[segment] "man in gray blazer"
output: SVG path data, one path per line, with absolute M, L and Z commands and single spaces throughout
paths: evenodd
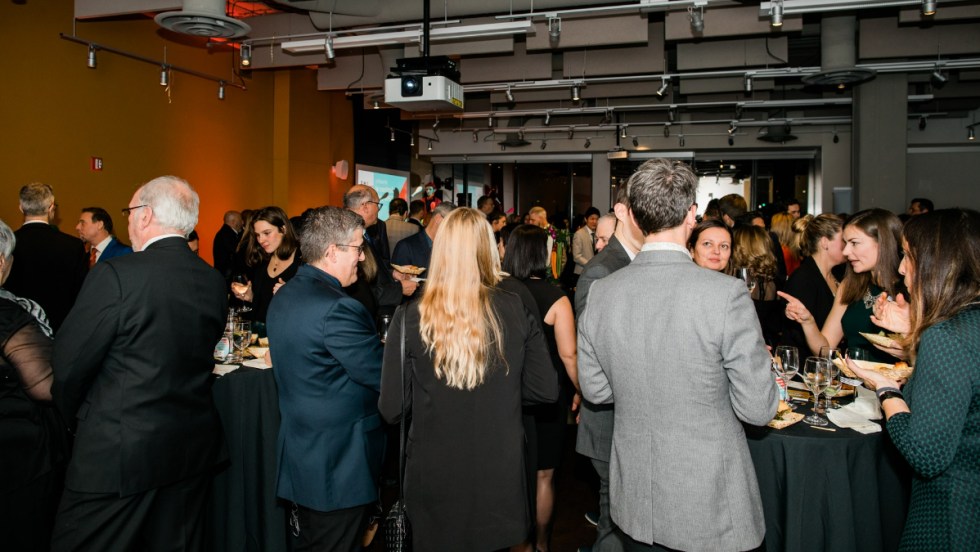
M 613 427 L 613 407 L 612 403 L 599 405 L 583 401 L 581 405 L 576 445 L 576 452 L 590 459 L 597 473 L 599 481 L 599 511 L 596 540 L 592 546 L 580 548 L 580 552 L 619 552 L 623 550 L 621 538 L 614 530 L 609 511 L 609 464 Z M 626 188 L 621 187 L 614 206 L 616 223 L 613 235 L 606 246 L 588 262 L 577 283 L 575 298 L 575 308 L 579 321 L 584 313 L 590 288 L 594 282 L 628 265 L 642 246 L 643 236 L 629 216 Z
M 631 216 L 645 236 L 643 247 L 632 264 L 591 285 L 586 309 L 579 324 L 578 351 L 579 378 L 584 398 L 597 405 L 615 401 L 610 473 L 611 516 L 624 535 L 625 550 L 743 551 L 758 547 L 764 536 L 764 518 L 755 472 L 740 421 L 759 426 L 768 422 L 776 412 L 777 394 L 755 309 L 744 285 L 738 280 L 694 265 L 684 245 L 695 223 L 697 178 L 688 166 L 678 161 L 655 159 L 644 163 L 627 183 Z
M 389 216 L 386 222 L 389 248 L 389 252 L 394 252 L 398 242 L 419 232 L 421 228 L 405 221 L 408 215 L 408 203 L 400 197 L 396 197 L 389 203 Z

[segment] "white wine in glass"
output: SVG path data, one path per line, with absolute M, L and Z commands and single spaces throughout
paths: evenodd
M 819 414 L 819 400 L 820 396 L 828 386 L 830 380 L 832 363 L 827 358 L 813 357 L 808 357 L 805 362 L 803 373 L 803 380 L 814 396 L 814 405 L 812 414 L 806 417 L 803 421 L 811 425 L 818 426 L 825 426 L 829 424 L 828 420 Z

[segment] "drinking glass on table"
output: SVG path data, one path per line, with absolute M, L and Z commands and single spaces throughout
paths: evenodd
M 784 386 L 787 390 L 786 394 L 788 400 L 788 385 L 790 381 L 797 373 L 799 369 L 799 357 L 798 348 L 791 346 L 777 346 L 772 357 L 773 368 L 782 380 Z M 791 409 L 795 409 L 791 402 L 787 400 Z
M 826 346 L 822 346 L 819 352 L 818 357 L 826 359 L 832 361 L 841 354 L 839 349 L 835 347 Z
M 843 383 L 841 379 L 842 373 L 839 367 L 836 363 L 832 362 L 830 364 L 828 384 L 823 393 L 825 397 L 824 409 L 837 409 L 841 407 L 832 401 L 832 398 L 838 394 L 842 390 Z
M 825 426 L 829 424 L 828 420 L 820 415 L 819 406 L 819 399 L 820 395 L 827 387 L 831 378 L 831 370 L 833 365 L 827 358 L 813 357 L 808 357 L 805 362 L 803 372 L 803 380 L 814 396 L 814 402 L 813 413 L 802 420 L 812 426 Z
M 240 305 L 237 309 L 238 312 L 248 312 L 252 311 L 250 304 L 250 302 L 241 297 L 249 290 L 250 283 L 246 274 L 237 274 L 233 276 L 233 280 L 231 284 L 231 288 L 236 300 L 240 301 Z
M 245 352 L 250 343 L 251 333 L 251 326 L 250 321 L 244 320 L 239 320 L 234 323 L 233 338 L 233 351 L 232 356 L 228 359 L 227 363 L 242 363 Z

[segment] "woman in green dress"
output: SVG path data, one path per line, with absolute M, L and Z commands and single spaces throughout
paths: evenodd
M 843 231 L 845 246 L 843 252 L 847 265 L 845 276 L 836 293 L 834 304 L 822 327 L 818 327 L 812 315 L 802 302 L 782 291 L 778 294 L 787 300 L 786 317 L 800 323 L 811 351 L 815 356 L 824 347 L 838 348 L 845 339 L 848 348 L 866 349 L 872 360 L 889 361 L 890 356 L 874 348 L 860 333 L 877 333 L 882 329 L 871 322 L 872 308 L 876 299 L 883 293 L 892 298 L 905 291 L 898 270 L 902 224 L 896 215 L 884 209 L 869 209 L 856 213 L 845 225 Z
M 902 393 L 899 383 L 875 371 L 861 369 L 849 360 L 849 367 L 876 391 L 886 417 L 889 437 L 914 470 L 910 508 L 901 543 L 901 550 L 959 551 L 976 550 L 980 541 L 980 333 L 980 211 L 948 209 L 913 217 L 905 227 L 900 271 L 911 294 L 910 302 L 879 300 L 875 306 L 875 321 L 889 330 L 907 334 L 905 351 L 915 369 Z

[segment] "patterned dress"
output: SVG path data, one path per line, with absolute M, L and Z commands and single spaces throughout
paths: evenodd
M 887 428 L 893 442 L 915 471 L 909 514 L 902 539 L 901 550 L 957 551 L 980 550 L 980 306 L 975 306 L 926 330 L 921 339 L 915 369 L 905 391 L 911 413 L 894 414 L 887 422 Z

